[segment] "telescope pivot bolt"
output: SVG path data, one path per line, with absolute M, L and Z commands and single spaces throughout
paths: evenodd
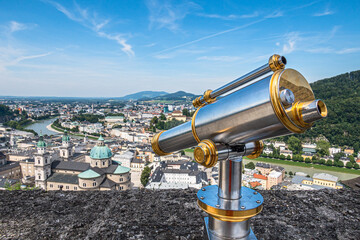
M 210 140 L 206 139 L 206 140 L 201 141 L 195 149 L 194 152 L 194 158 L 196 162 L 208 168 L 215 166 L 218 160 L 217 149 L 214 143 Z
M 294 103 L 295 99 L 295 97 L 292 91 L 288 89 L 283 89 L 280 93 L 280 98 L 282 103 L 285 107 L 290 106 Z

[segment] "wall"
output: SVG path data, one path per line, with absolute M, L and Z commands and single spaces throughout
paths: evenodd
M 196 205 L 196 190 L 164 190 L 160 191 L 138 190 L 130 191 L 84 191 L 78 192 L 62 191 L 0 191 L 0 201 L 2 205 L 0 209 L 0 236 L 4 239 L 145 239 L 202 239 L 203 231 L 203 214 Z M 263 211 L 257 216 L 251 219 L 251 226 L 258 239 L 359 239 L 360 233 L 359 223 L 360 219 L 360 191 L 346 190 L 293 191 L 261 191 L 265 201 Z

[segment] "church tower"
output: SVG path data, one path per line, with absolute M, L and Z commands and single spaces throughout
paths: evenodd
M 89 142 L 88 141 L 87 133 L 85 133 L 84 137 L 83 142 L 85 145 Z
M 68 161 L 71 156 L 73 156 L 73 147 L 67 132 L 65 129 L 62 139 L 62 146 L 60 148 L 60 156 L 64 161 Z
M 51 160 L 49 152 L 46 151 L 46 144 L 43 139 L 43 135 L 40 135 L 39 140 L 37 144 L 37 152 L 34 156 L 35 178 L 35 186 L 42 189 L 47 190 L 46 183 L 47 178 L 51 175 Z

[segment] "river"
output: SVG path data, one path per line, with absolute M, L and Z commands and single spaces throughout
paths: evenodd
M 47 127 L 48 125 L 53 123 L 56 119 L 57 118 L 53 118 L 44 120 L 37 121 L 37 122 L 26 127 L 26 129 L 31 129 L 38 133 L 39 135 L 42 132 L 43 135 L 57 135 L 58 133 L 54 131 L 47 129 Z
M 329 171 L 320 169 L 309 168 L 305 167 L 294 166 L 285 164 L 277 164 L 267 163 L 270 164 L 280 166 L 284 168 L 286 172 L 292 171 L 293 173 L 298 172 L 303 172 L 311 176 L 312 177 L 314 173 L 326 173 L 330 174 L 339 178 L 339 180 L 346 180 L 355 178 L 360 176 L 360 175 L 345 173 L 337 172 L 333 171 Z M 254 162 L 255 164 L 260 161 L 244 159 L 244 164 L 246 164 L 249 162 Z

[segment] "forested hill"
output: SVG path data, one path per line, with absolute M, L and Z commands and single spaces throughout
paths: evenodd
M 299 135 L 297 137 L 301 138 L 308 137 L 315 138 L 321 135 L 325 136 L 329 140 L 331 144 L 343 146 L 346 145 L 354 147 L 356 151 L 359 150 L 360 138 L 360 70 L 343 74 L 330 78 L 320 80 L 311 84 L 311 86 L 317 99 L 322 99 L 326 104 L 328 108 L 328 116 L 326 119 L 318 121 L 311 130 L 307 131 L 303 136 Z

